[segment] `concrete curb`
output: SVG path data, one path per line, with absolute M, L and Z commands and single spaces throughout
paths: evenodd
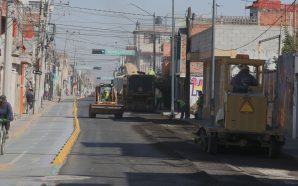
M 59 165 L 60 165 L 63 163 L 70 152 L 73 146 L 79 135 L 80 131 L 80 126 L 79 121 L 77 115 L 78 108 L 77 107 L 77 101 L 78 100 L 74 99 L 73 109 L 74 119 L 74 129 L 71 135 L 67 141 L 61 149 L 54 159 L 53 158 L 52 164 Z

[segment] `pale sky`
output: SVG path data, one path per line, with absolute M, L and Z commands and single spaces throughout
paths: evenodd
M 92 48 L 115 48 L 124 49 L 124 46 L 133 41 L 131 32 L 134 30 L 136 21 L 150 25 L 152 24 L 152 16 L 148 16 L 147 13 L 129 4 L 135 4 L 151 14 L 155 12 L 156 16 L 171 17 L 172 0 L 68 0 L 55 0 L 55 6 L 51 21 L 57 24 L 56 44 L 58 49 L 63 50 L 65 46 L 66 30 L 72 34 L 68 34 L 68 39 L 66 49 L 70 56 L 74 56 L 75 49 L 76 47 L 76 58 L 79 63 L 84 63 L 91 66 L 101 66 L 105 69 L 111 69 L 116 67 L 118 57 L 97 56 L 91 55 Z M 175 0 L 175 15 L 185 17 L 186 10 L 190 6 L 196 15 L 202 15 L 206 17 L 211 17 L 212 7 L 212 0 Z M 242 16 L 249 15 L 249 11 L 244 7 L 251 4 L 253 0 L 216 0 L 218 5 L 217 11 L 218 15 L 229 16 Z M 283 3 L 289 3 L 294 2 L 291 0 L 284 0 Z M 63 6 L 61 8 L 61 4 L 67 4 L 71 7 Z M 104 59 L 115 59 L 112 62 Z M 99 11 L 89 10 L 91 9 L 96 9 Z M 169 24 L 172 22 L 168 20 Z

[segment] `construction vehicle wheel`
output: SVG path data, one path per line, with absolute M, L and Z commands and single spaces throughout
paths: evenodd
M 209 136 L 208 139 L 208 152 L 212 154 L 216 154 L 218 150 L 218 146 L 217 137 L 213 136 Z
M 206 142 L 208 142 L 207 138 L 207 134 L 206 134 L 205 130 L 200 130 L 199 135 L 199 140 L 200 138 L 199 142 L 200 146 L 201 146 L 202 150 L 206 152 L 208 148 L 208 143 Z
M 91 111 L 89 111 L 89 118 L 96 118 L 96 114 L 95 113 L 91 113 Z
M 119 119 L 123 118 L 123 114 L 115 114 L 115 118 L 118 119 Z
M 270 158 L 276 158 L 280 156 L 281 150 L 281 144 L 278 142 L 277 141 L 275 138 L 272 138 L 271 140 L 268 154 Z

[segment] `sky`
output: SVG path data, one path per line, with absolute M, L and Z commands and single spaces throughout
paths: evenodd
M 75 58 L 78 65 L 93 66 L 102 66 L 102 76 L 111 76 L 111 72 L 116 68 L 119 63 L 119 56 L 113 56 L 91 55 L 91 50 L 96 48 L 99 49 L 103 48 L 108 49 L 123 49 L 128 44 L 132 44 L 133 41 L 131 32 L 135 29 L 135 24 L 138 20 L 142 24 L 152 25 L 152 14 L 154 13 L 158 16 L 167 17 L 171 17 L 172 4 L 172 0 L 55 0 L 54 10 L 51 17 L 51 22 L 57 24 L 57 31 L 55 39 L 56 48 L 63 52 L 65 47 L 66 52 L 74 59 Z M 206 17 L 211 17 L 212 11 L 212 0 L 175 0 L 175 16 L 185 17 L 185 14 L 188 7 L 191 7 L 193 13 Z M 252 0 L 215 0 L 218 5 L 217 10 L 217 15 L 230 16 L 244 16 L 249 15 L 249 11 L 244 7 L 252 4 Z M 290 3 L 294 0 L 283 0 L 282 3 Z M 135 6 L 139 6 L 144 12 Z M 168 20 L 169 24 L 172 21 Z

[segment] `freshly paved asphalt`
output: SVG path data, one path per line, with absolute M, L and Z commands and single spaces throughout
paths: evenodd
M 73 100 L 66 100 L 66 101 L 59 103 L 48 102 L 48 107 L 41 113 L 31 116 L 26 117 L 13 123 L 10 134 L 10 138 L 7 142 L 5 154 L 0 157 L 0 185 L 3 186 L 17 185 L 26 186 L 39 186 L 43 183 L 47 182 L 49 177 L 56 175 L 60 167 L 52 164 L 51 163 L 55 156 L 66 141 L 72 131 L 73 122 L 72 111 Z
M 224 151 L 221 155 L 214 156 L 201 151 L 199 147 L 193 143 L 191 133 L 196 129 L 190 125 L 182 125 L 178 122 L 174 122 L 169 121 L 157 114 L 126 113 L 123 120 L 116 120 L 111 116 L 97 115 L 97 119 L 88 119 L 88 105 L 93 99 L 84 99 L 79 101 L 79 117 L 81 128 L 81 133 L 72 151 L 65 164 L 60 170 L 58 176 L 52 178 L 52 182 L 59 186 L 84 185 L 88 186 L 97 185 L 107 186 L 118 185 L 137 186 L 142 185 L 169 185 L 174 186 L 195 185 L 263 185 L 298 185 L 298 165 L 285 157 L 278 159 L 268 159 L 265 153 L 256 151 L 245 150 L 247 151 L 238 150 Z

